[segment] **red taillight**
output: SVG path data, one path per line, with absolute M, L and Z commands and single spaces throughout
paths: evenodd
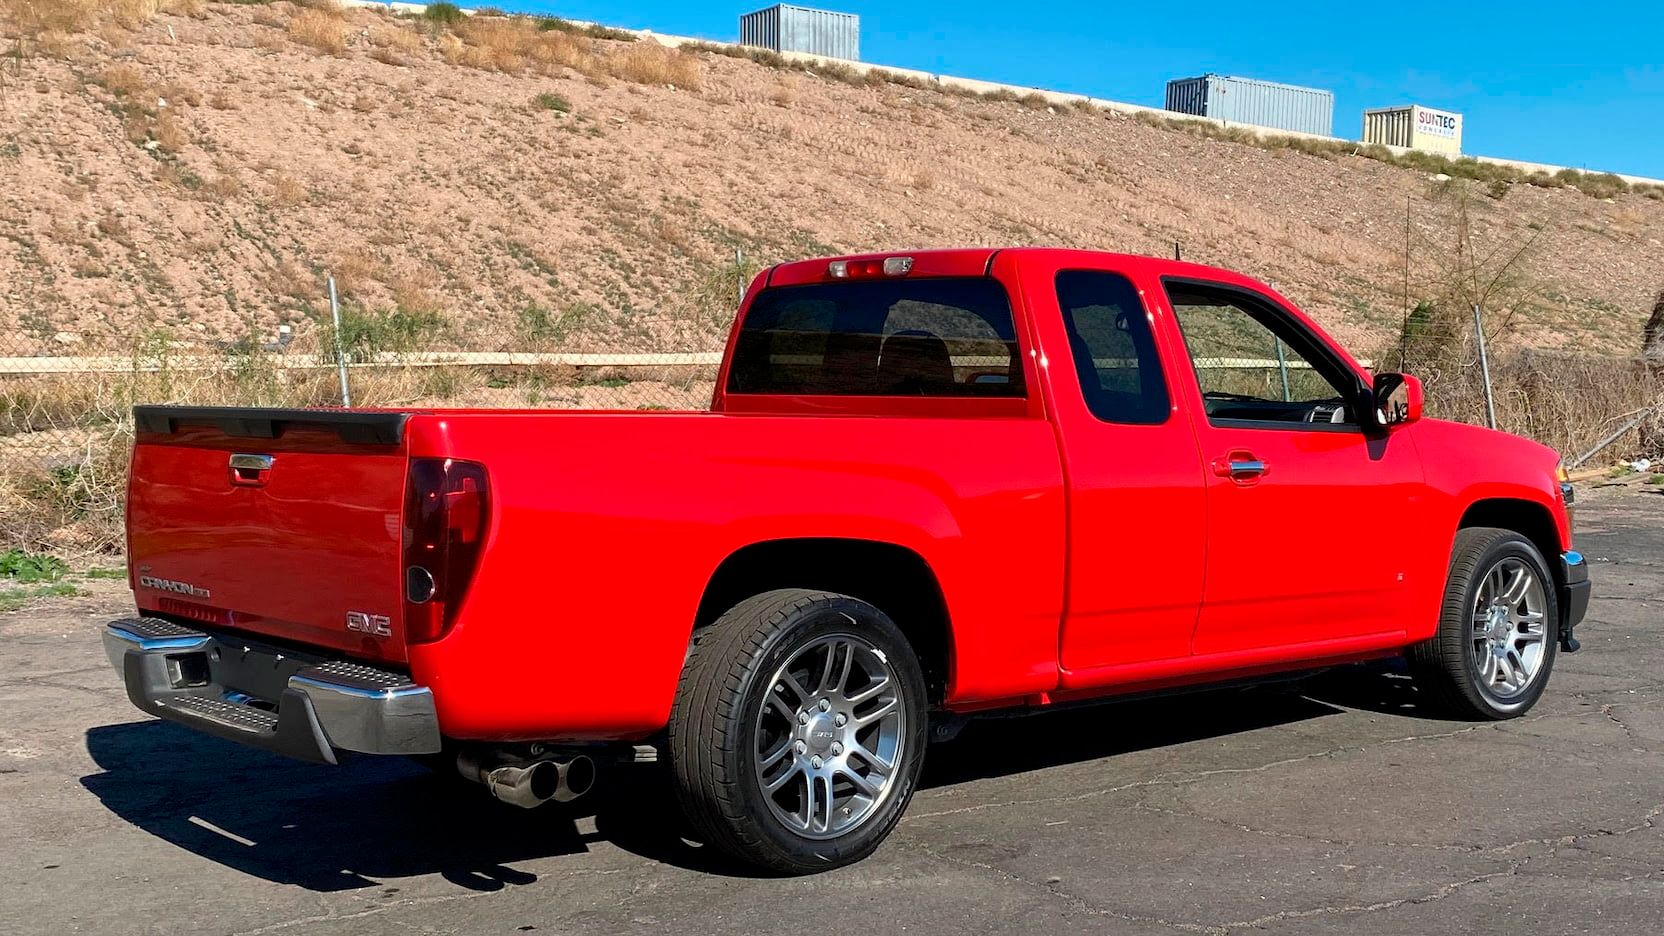
M 407 644 L 437 640 L 449 630 L 476 569 L 486 533 L 489 516 L 489 496 L 486 472 L 481 464 L 451 459 L 413 459 L 410 463 L 404 521 L 405 632 Z
M 828 265 L 828 277 L 835 279 L 855 279 L 874 278 L 882 276 L 904 276 L 911 272 L 913 264 L 913 257 L 889 257 L 877 259 L 831 261 Z

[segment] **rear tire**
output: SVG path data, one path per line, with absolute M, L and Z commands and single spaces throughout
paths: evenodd
M 1546 687 L 1557 653 L 1559 617 L 1555 582 L 1541 553 L 1527 538 L 1512 530 L 1478 527 L 1459 529 L 1453 549 L 1438 630 L 1432 638 L 1411 648 L 1408 655 L 1419 688 L 1439 708 L 1456 717 L 1473 720 L 1498 720 L 1518 717 L 1533 707 Z
M 683 810 L 703 840 L 744 861 L 783 875 L 815 873 L 848 864 L 870 855 L 896 825 L 917 784 L 926 744 L 926 684 L 915 653 L 896 625 L 876 607 L 846 595 L 785 588 L 743 600 L 696 637 L 679 684 L 669 724 L 670 759 Z

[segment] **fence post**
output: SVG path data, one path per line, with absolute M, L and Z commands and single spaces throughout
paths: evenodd
M 343 349 L 341 334 L 341 319 L 335 280 L 332 275 L 328 279 L 328 291 L 334 327 L 334 340 L 343 408 L 352 406 L 351 401 L 346 360 Z
M 1487 352 L 1482 320 L 1482 309 L 1477 303 L 1472 308 L 1484 393 L 1488 428 L 1496 429 L 1497 425 L 1491 377 L 1489 369 Z
M 735 254 L 737 290 L 738 295 L 736 300 L 743 302 L 744 297 L 747 287 L 744 274 L 743 251 L 742 247 L 735 247 Z

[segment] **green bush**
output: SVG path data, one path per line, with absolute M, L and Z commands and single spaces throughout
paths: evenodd
M 462 22 L 466 17 L 461 8 L 455 4 L 447 2 L 438 2 L 427 5 L 421 15 L 423 19 L 433 22 L 448 25 L 454 25 Z
M 569 113 L 572 109 L 569 101 L 560 95 L 552 92 L 545 92 L 537 95 L 534 101 L 539 107 L 561 113 Z
M 69 565 L 57 557 L 41 553 L 31 553 L 15 548 L 0 554 L 0 576 L 13 581 L 23 583 L 51 582 L 62 578 L 69 570 Z

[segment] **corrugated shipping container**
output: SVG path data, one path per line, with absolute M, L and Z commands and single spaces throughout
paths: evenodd
M 1197 78 L 1175 79 L 1167 83 L 1165 108 L 1170 111 L 1258 126 L 1332 137 L 1334 97 L 1330 91 L 1237 77 L 1208 74 Z
M 740 44 L 766 48 L 778 52 L 797 52 L 853 61 L 859 61 L 859 17 L 853 14 L 782 4 L 772 6 L 740 17 Z
M 1448 155 L 1457 155 L 1461 153 L 1462 115 L 1414 105 L 1364 111 L 1363 142 L 1410 148 Z

